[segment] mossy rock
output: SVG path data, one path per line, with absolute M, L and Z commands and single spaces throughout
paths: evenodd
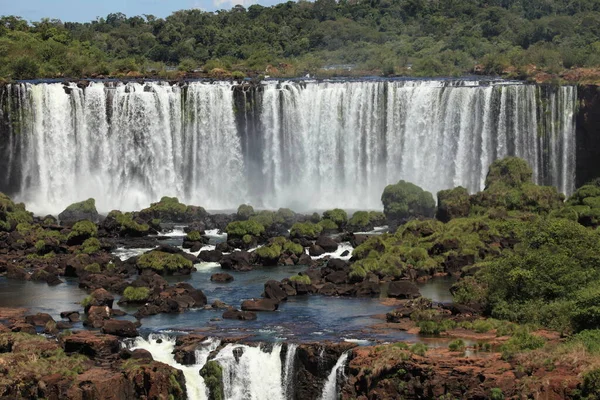
M 140 211 L 140 217 L 147 221 L 154 219 L 159 219 L 163 222 L 192 222 L 206 217 L 207 213 L 204 208 L 196 206 L 188 206 L 179 202 L 178 198 L 164 196 L 158 203 L 153 203 L 147 208 Z
M 70 204 L 64 211 L 59 214 L 58 218 L 62 221 L 77 221 L 85 219 L 98 223 L 99 217 L 95 204 L 95 199 L 91 198 L 81 202 Z
M 322 230 L 322 232 L 334 232 L 338 231 L 340 227 L 333 221 L 329 219 L 322 219 L 317 225 L 321 226 Z
M 280 243 L 272 243 L 272 244 L 260 247 L 261 248 L 256 249 L 255 254 L 263 260 L 272 263 L 276 262 L 282 254 L 283 248 Z
M 323 230 L 322 225 L 310 222 L 306 222 L 302 223 L 299 222 L 294 224 L 291 229 L 290 233 L 290 237 L 295 238 L 303 238 L 316 240 Z
M 202 235 L 197 231 L 191 231 L 193 232 L 189 232 L 184 239 L 184 241 L 198 242 L 203 240 Z
M 291 277 L 290 276 L 289 280 L 294 282 L 303 284 L 308 285 L 312 284 L 311 283 L 311 280 L 309 276 L 307 275 L 295 275 Z
M 225 397 L 224 393 L 223 380 L 223 372 L 222 368 L 217 361 L 209 360 L 200 371 L 200 375 L 204 378 L 205 384 L 209 390 L 209 395 L 208 400 L 223 400 Z
M 365 229 L 369 228 L 371 223 L 371 219 L 368 211 L 356 211 L 352 216 L 348 222 L 349 226 L 361 229 Z
M 146 287 L 138 287 L 128 286 L 124 291 L 121 301 L 133 303 L 142 303 L 146 301 L 149 297 L 150 293 L 150 289 Z
M 431 193 L 424 190 L 415 184 L 401 180 L 397 184 L 389 185 L 385 188 L 381 198 L 384 208 L 384 213 L 387 219 L 393 221 L 401 221 L 421 217 L 429 218 L 433 217 L 435 209 L 435 202 Z
M 237 219 L 241 221 L 243 221 L 247 220 L 252 216 L 255 214 L 254 209 L 251 205 L 243 204 L 238 207 L 237 212 Z
M 332 221 L 339 227 L 344 227 L 348 221 L 348 217 L 346 212 L 342 209 L 336 208 L 337 209 L 328 210 L 323 213 L 323 219 L 331 220 Z
M 83 242 L 80 251 L 86 254 L 93 254 L 99 252 L 101 248 L 101 244 L 99 240 L 95 237 L 92 237 L 87 239 Z
M 14 203 L 9 197 L 2 193 L 0 193 L 0 231 L 12 231 L 20 224 L 29 224 L 33 222 L 33 214 L 26 211 L 25 205 L 22 203 Z
M 162 274 L 169 274 L 182 271 L 182 270 L 189 271 L 193 267 L 193 263 L 180 254 L 173 254 L 160 251 L 151 251 L 140 256 L 137 260 L 137 265 L 139 269 L 150 269 Z
M 453 218 L 466 217 L 470 214 L 470 197 L 468 191 L 463 187 L 459 187 L 452 189 L 439 191 L 437 195 L 438 201 L 438 206 L 436 214 L 437 219 L 443 222 L 447 222 Z
M 229 239 L 234 238 L 242 238 L 246 235 L 250 235 L 256 237 L 261 236 L 265 231 L 265 227 L 260 223 L 254 220 L 250 220 L 246 221 L 235 221 L 228 224 L 226 228 L 226 231 Z
M 96 224 L 88 220 L 84 220 L 78 222 L 74 224 L 67 238 L 67 243 L 70 245 L 77 245 L 81 244 L 88 239 L 97 236 L 98 230 Z
M 485 181 L 485 189 L 488 189 L 495 185 L 499 184 L 510 187 L 519 187 L 524 184 L 532 182 L 533 172 L 531 168 L 525 160 L 517 157 L 504 157 L 506 158 L 496 160 L 491 164 Z
M 148 224 L 144 223 L 140 223 L 133 219 L 133 213 L 123 213 L 117 210 L 113 210 L 108 215 L 104 223 L 104 227 L 113 226 L 112 222 L 114 221 L 118 232 L 120 236 L 129 237 L 140 237 L 148 235 L 150 232 L 150 228 Z

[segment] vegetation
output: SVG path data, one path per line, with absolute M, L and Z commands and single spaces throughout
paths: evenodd
M 140 256 L 137 261 L 137 264 L 140 269 L 151 269 L 160 273 L 171 273 L 183 269 L 191 269 L 193 265 L 191 261 L 179 254 L 174 254 L 158 251 L 151 251 Z
M 200 375 L 203 377 L 206 385 L 209 390 L 209 400 L 222 400 L 226 397 L 224 396 L 223 379 L 223 373 L 222 368 L 217 361 L 209 360 L 200 371 Z
M 295 275 L 291 277 L 290 276 L 290 281 L 307 285 L 309 285 L 311 284 L 311 280 L 309 276 L 307 275 Z
M 466 346 L 465 345 L 464 341 L 460 339 L 458 339 L 449 343 L 449 350 L 452 351 L 456 352 L 460 352 L 464 351 Z
M 435 209 L 435 201 L 430 193 L 411 183 L 400 180 L 397 184 L 389 185 L 385 188 L 381 198 L 384 208 L 384 213 L 388 220 L 401 221 L 419 217 L 433 217 Z
M 336 224 L 337 226 L 341 227 L 345 226 L 348 220 L 348 217 L 346 212 L 342 209 L 337 208 L 332 210 L 328 210 L 323 213 L 323 219 L 326 220 L 330 220 Z
M 303 237 L 309 239 L 315 239 L 319 236 L 323 229 L 322 225 L 311 222 L 306 222 L 302 223 L 298 222 L 293 225 L 290 232 L 290 237 L 295 238 L 301 238 Z
M 247 221 L 235 221 L 228 224 L 226 228 L 226 231 L 229 238 L 233 238 L 235 237 L 242 238 L 246 235 L 256 236 L 255 237 L 259 236 L 265 232 L 265 226 L 255 220 L 249 220 Z
M 439 191 L 437 195 L 438 201 L 438 206 L 436 214 L 436 218 L 443 222 L 447 222 L 451 219 L 461 217 L 467 217 L 470 211 L 469 192 L 464 188 L 459 186 L 457 188 Z
M 97 236 L 98 230 L 96 224 L 88 220 L 84 220 L 76 223 L 72 228 L 67 238 L 68 242 L 81 243 L 87 239 Z
M 465 74 L 473 71 L 517 77 L 532 75 L 539 71 L 557 73 L 575 67 L 597 67 L 600 62 L 599 47 L 600 5 L 593 1 L 569 2 L 565 0 L 533 1 L 487 1 L 431 2 L 419 0 L 404 1 L 338 2 L 331 0 L 318 0 L 314 2 L 289 2 L 267 7 L 256 4 L 246 8 L 240 5 L 213 13 L 195 9 L 178 11 L 164 19 L 149 15 L 128 17 L 120 13 L 114 13 L 87 23 L 64 22 L 45 18 L 30 24 L 19 17 L 5 15 L 0 22 L 0 41 L 3 51 L 0 60 L 0 77 L 15 79 L 93 75 L 136 76 L 144 74 L 171 77 L 200 70 L 207 76 L 238 79 L 255 71 L 280 76 L 302 76 L 308 73 L 325 76 L 343 73 L 428 76 Z M 169 71 L 166 66 L 176 66 L 177 70 Z
M 123 293 L 123 300 L 130 302 L 144 302 L 148 299 L 150 292 L 149 288 L 145 287 L 136 287 L 128 286 Z
M 107 219 L 112 217 L 116 221 L 120 235 L 125 236 L 131 236 L 135 237 L 140 236 L 144 236 L 148 234 L 150 229 L 149 225 L 145 223 L 140 223 L 134 219 L 132 213 L 123 213 L 117 210 L 113 210 L 108 214 Z
M 237 214 L 237 216 L 239 220 L 248 220 L 253 214 L 254 216 L 254 208 L 249 205 L 243 204 L 238 207 Z
M 193 241 L 191 242 L 201 241 L 202 239 L 202 235 L 197 231 L 192 231 L 186 234 L 185 241 Z
M 91 254 L 99 252 L 101 248 L 101 244 L 99 240 L 97 238 L 93 237 L 84 241 L 81 247 L 81 251 L 86 254 Z
M 178 198 L 164 196 L 159 202 L 150 204 L 151 206 L 140 211 L 140 217 L 147 221 L 154 219 L 159 219 L 163 222 L 182 222 L 200 219 L 207 215 L 207 212 L 202 207 L 194 206 L 188 206 L 179 202 Z
M 258 256 L 265 261 L 275 263 L 281 256 L 283 254 L 299 256 L 304 253 L 304 248 L 299 244 L 293 242 L 283 237 L 276 237 L 271 240 L 269 244 L 264 246 L 260 247 L 255 251 Z
M 33 222 L 33 215 L 26 211 L 24 203 L 15 203 L 7 196 L 0 192 L 0 231 L 10 231 L 15 229 L 20 224 L 29 224 Z
M 98 214 L 95 204 L 95 199 L 91 198 L 81 202 L 74 203 L 68 206 L 59 216 L 60 219 L 62 219 L 66 216 L 67 217 L 74 214 L 79 215 L 85 215 L 85 218 L 93 219 L 97 218 Z

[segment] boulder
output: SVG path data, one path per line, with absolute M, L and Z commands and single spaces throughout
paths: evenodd
M 311 264 L 312 260 L 312 259 L 309 254 L 304 253 L 302 254 L 301 254 L 297 262 L 297 265 L 305 265 L 309 266 Z
M 106 320 L 110 319 L 111 314 L 110 309 L 106 306 L 92 306 L 88 308 L 86 312 L 87 316 L 83 323 L 84 326 L 95 328 L 101 328 Z
M 316 257 L 320 256 L 325 253 L 325 250 L 321 247 L 318 245 L 314 244 L 309 247 L 309 252 L 310 256 Z
M 226 270 L 245 271 L 249 271 L 253 269 L 251 261 L 251 254 L 245 251 L 236 251 L 232 253 L 224 256 L 221 261 L 221 268 Z
M 233 276 L 227 273 L 216 273 L 212 275 L 211 276 L 211 281 L 221 283 L 226 283 L 231 282 L 235 279 L 234 278 Z
M 256 313 L 249 311 L 242 311 L 234 309 L 229 309 L 223 313 L 222 317 L 223 319 L 246 320 L 256 320 L 257 316 Z
M 133 322 L 126 320 L 119 320 L 109 319 L 103 323 L 101 331 L 104 333 L 113 335 L 121 337 L 136 337 L 139 335 L 136 326 Z
M 329 253 L 334 252 L 338 249 L 338 244 L 335 240 L 330 237 L 326 236 L 320 236 L 316 241 L 316 245 L 321 247 L 324 251 Z
M 118 353 L 120 349 L 120 344 L 119 339 L 115 336 L 96 333 L 89 331 L 79 331 L 62 338 L 64 351 L 68 353 L 80 353 L 92 358 L 109 356 L 109 355 Z
M 59 220 L 64 223 L 71 224 L 81 220 L 89 220 L 93 222 L 99 222 L 99 215 L 96 209 L 95 204 L 95 200 L 92 198 L 89 199 L 78 203 L 74 203 L 70 205 L 62 212 L 58 216 Z
M 223 257 L 223 255 L 221 251 L 217 250 L 208 250 L 204 251 L 201 251 L 198 256 L 199 259 L 205 262 L 219 262 Z
M 346 271 L 340 270 L 342 271 L 335 271 L 325 276 L 325 280 L 328 282 L 335 284 L 339 284 L 346 283 L 348 279 L 348 274 Z
M 89 308 L 93 306 L 105 306 L 109 308 L 112 308 L 114 302 L 114 298 L 106 289 L 100 288 L 93 291 L 90 296 L 90 300 L 87 306 L 85 308 L 87 314 L 89 309 Z
M 264 284 L 264 297 L 272 300 L 278 303 L 282 301 L 287 300 L 287 293 L 282 288 L 280 282 L 274 280 L 270 280 Z
M 25 317 L 25 322 L 34 326 L 39 327 L 44 327 L 49 322 L 55 322 L 53 318 L 49 314 L 43 313 L 38 313 L 34 315 L 29 315 Z
M 418 287 L 413 283 L 409 281 L 394 281 L 390 283 L 388 289 L 388 297 L 398 298 L 403 299 L 411 299 L 419 297 L 420 293 Z
M 243 311 L 276 311 L 278 308 L 278 302 L 271 299 L 250 299 L 252 300 L 247 300 L 242 303 L 241 307 Z

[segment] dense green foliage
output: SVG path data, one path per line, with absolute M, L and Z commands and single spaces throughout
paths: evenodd
M 111 218 L 115 220 L 118 226 L 119 233 L 123 236 L 143 236 L 149 233 L 150 228 L 148 224 L 144 223 L 140 223 L 133 219 L 133 214 L 129 213 L 123 213 L 117 210 L 113 210 L 108 214 L 107 219 Z
M 439 191 L 437 195 L 438 201 L 438 206 L 436 214 L 436 218 L 443 222 L 448 222 L 450 219 L 460 217 L 465 217 L 469 215 L 470 209 L 469 192 L 464 188 L 459 186 L 457 188 Z
M 384 206 L 384 213 L 388 219 L 398 221 L 420 217 L 433 217 L 435 208 L 435 201 L 430 193 L 411 183 L 401 180 L 396 184 L 386 186 L 382 195 L 381 200 Z
M 100 241 L 96 238 L 95 237 L 91 237 L 84 241 L 81 247 L 81 251 L 86 254 L 91 254 L 96 253 L 100 251 L 101 245 Z
M 311 280 L 309 276 L 307 275 L 294 275 L 289 278 L 290 280 L 291 281 L 302 284 L 309 285 L 311 284 Z
M 150 292 L 149 288 L 145 287 L 136 287 L 128 286 L 123 293 L 123 300 L 130 302 L 143 302 L 147 300 L 149 296 Z
M 163 222 L 181 222 L 197 220 L 202 218 L 207 215 L 207 213 L 204 208 L 196 206 L 189 206 L 179 202 L 178 198 L 163 196 L 159 202 L 150 204 L 151 206 L 140 211 L 140 217 L 147 221 L 154 219 L 159 219 Z
M 30 24 L 16 16 L 1 17 L 0 26 L 0 76 L 14 79 L 99 74 L 154 73 L 167 77 L 166 65 L 178 66 L 179 71 L 188 72 L 200 68 L 217 76 L 231 76 L 226 70 L 234 71 L 237 78 L 244 75 L 240 70 L 264 71 L 268 64 L 276 66 L 269 72 L 292 75 L 314 73 L 326 65 L 331 73 L 345 69 L 344 64 L 351 64 L 360 70 L 386 74 L 400 73 L 420 76 L 465 74 L 479 64 L 484 73 L 508 72 L 514 76 L 526 75 L 532 64 L 551 73 L 568 68 L 600 65 L 600 5 L 597 1 L 537 0 L 528 1 L 468 0 L 441 2 L 421 0 L 379 0 L 367 2 L 319 0 L 312 2 L 289 2 L 268 7 L 255 4 L 246 9 L 240 5 L 213 13 L 196 9 L 179 11 L 164 19 L 149 15 L 128 17 L 118 12 L 87 23 L 76 23 L 45 19 Z
M 239 220 L 248 220 L 253 214 L 254 216 L 254 208 L 250 205 L 243 204 L 238 207 L 237 212 L 237 216 Z
M 76 241 L 78 240 L 83 241 L 89 238 L 97 236 L 98 231 L 97 227 L 93 222 L 86 220 L 82 220 L 73 225 L 72 229 L 67 238 L 70 241 Z
M 200 371 L 200 374 L 204 379 L 206 387 L 209 389 L 209 400 L 222 400 L 225 398 L 223 384 L 223 373 L 222 368 L 218 362 L 213 360 L 209 360 L 205 364 Z
M 348 219 L 347 213 L 344 210 L 337 208 L 336 209 L 328 210 L 323 213 L 323 219 L 327 219 L 333 221 L 337 226 L 342 227 L 347 223 Z
M 33 215 L 26 211 L 24 203 L 15 203 L 7 196 L 0 192 L 0 231 L 10 231 L 16 228 L 20 224 L 28 224 L 33 222 Z
M 299 256 L 304 253 L 304 248 L 299 244 L 293 242 L 283 237 L 277 237 L 270 240 L 269 244 L 258 248 L 255 252 L 261 259 L 265 261 L 276 262 L 281 256 L 283 254 Z
M 187 269 L 192 268 L 193 265 L 191 261 L 179 254 L 174 254 L 158 251 L 151 251 L 140 256 L 136 263 L 140 269 L 151 269 L 160 273 L 169 272 L 175 272 L 181 269 Z
M 321 225 L 317 223 L 317 224 L 310 222 L 303 223 L 295 223 L 292 227 L 290 233 L 290 237 L 295 238 L 299 238 L 304 237 L 310 239 L 315 239 L 319 236 L 323 229 Z
M 237 237 L 242 238 L 246 235 L 259 236 L 265 232 L 265 227 L 257 221 L 253 220 L 246 221 L 235 221 L 228 224 L 226 228 L 226 231 L 229 238 Z

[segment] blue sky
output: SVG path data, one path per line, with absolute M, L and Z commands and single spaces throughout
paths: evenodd
M 208 11 L 213 11 L 219 9 L 228 9 L 237 4 L 247 6 L 258 3 L 266 6 L 281 2 L 276 0 L 0 0 L 0 15 L 18 15 L 29 21 L 37 21 L 44 17 L 57 18 L 64 21 L 83 22 L 90 21 L 99 16 L 104 17 L 111 12 L 122 12 L 128 16 L 147 14 L 152 14 L 158 17 L 166 17 L 175 11 L 183 9 L 198 8 Z

